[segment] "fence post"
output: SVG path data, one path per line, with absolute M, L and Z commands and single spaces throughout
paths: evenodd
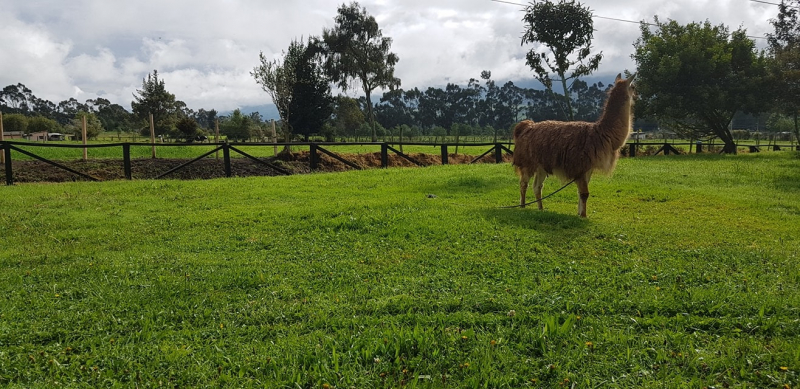
M 4 136 L 3 119 L 3 115 L 1 110 L 0 113 L 0 142 L 4 142 Z M 0 163 L 5 163 L 5 155 L 4 153 L 0 153 Z
M 383 168 L 387 168 L 388 166 L 388 146 L 385 142 L 381 144 L 381 167 Z
M 315 143 L 311 143 L 310 146 L 310 169 L 315 171 L 318 167 L 318 155 L 317 146 Z
M 447 144 L 442 144 L 441 147 L 441 155 L 442 165 L 444 165 L 448 164 L 448 149 Z
M 634 157 L 636 156 L 637 148 L 636 144 L 634 143 L 630 143 L 629 146 L 629 155 L 630 157 Z
M 3 154 L 5 158 L 5 163 L 6 185 L 13 185 L 13 175 L 12 168 L 11 151 L 11 147 L 7 144 L 3 143 Z
M 152 147 L 152 158 L 155 159 L 156 157 L 155 137 L 154 118 L 152 113 L 149 114 L 150 124 L 150 140 Z
M 84 146 L 83 149 L 83 161 L 87 161 L 88 159 L 88 154 L 86 146 L 87 144 L 87 120 L 86 115 L 82 115 L 82 142 Z
M 226 177 L 232 177 L 231 166 L 230 153 L 229 144 L 226 142 L 222 144 L 223 152 L 224 168 Z
M 132 178 L 131 166 L 130 151 L 130 144 L 125 142 L 122 146 L 123 150 L 123 155 L 124 173 L 126 179 L 131 180 Z
M 503 160 L 502 155 L 502 146 L 500 143 L 496 143 L 498 144 L 495 144 L 495 155 L 496 163 L 502 163 Z

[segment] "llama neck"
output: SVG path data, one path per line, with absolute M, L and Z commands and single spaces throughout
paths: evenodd
M 603 113 L 596 126 L 598 131 L 611 140 L 615 147 L 621 147 L 627 139 L 631 129 L 632 123 L 632 100 L 630 96 L 624 91 L 612 91 L 604 108 Z

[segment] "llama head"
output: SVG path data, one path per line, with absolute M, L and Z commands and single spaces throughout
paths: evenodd
M 631 74 L 631 75 L 623 80 L 622 75 L 620 72 L 616 77 L 613 89 L 625 91 L 626 96 L 627 95 L 628 99 L 632 104 L 636 96 L 635 86 L 633 82 L 636 76 L 636 73 Z

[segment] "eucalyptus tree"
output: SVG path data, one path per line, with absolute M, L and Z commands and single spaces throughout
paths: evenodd
M 526 55 L 526 62 L 535 73 L 534 77 L 544 85 L 548 91 L 553 91 L 553 81 L 559 81 L 563 91 L 564 110 L 569 120 L 575 120 L 569 91 L 571 86 L 569 81 L 588 75 L 597 69 L 602 58 L 602 53 L 592 54 L 593 24 L 591 10 L 575 0 L 559 0 L 558 4 L 548 0 L 544 0 L 527 5 L 523 19 L 526 29 L 522 37 L 522 45 L 530 43 L 539 43 L 549 49 L 542 51 L 541 46 L 532 48 Z M 555 74 L 558 78 L 554 80 L 550 74 Z
M 376 89 L 394 89 L 400 86 L 401 80 L 394 76 L 394 68 L 400 57 L 390 51 L 392 39 L 383 36 L 376 19 L 356 2 L 348 4 L 342 4 L 338 9 L 334 27 L 330 29 L 323 29 L 322 37 L 317 42 L 325 58 L 324 69 L 331 80 L 344 92 L 351 88 L 353 83 L 358 83 L 365 94 L 368 118 L 372 128 L 372 140 L 377 141 L 374 113 L 370 94 Z

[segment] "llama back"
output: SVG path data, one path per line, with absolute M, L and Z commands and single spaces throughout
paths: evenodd
M 518 124 L 514 130 L 515 149 L 513 159 L 513 163 L 518 170 L 525 169 L 531 173 L 540 168 L 544 169 L 546 173 L 556 175 L 562 179 L 571 179 L 591 168 L 591 161 L 586 149 L 586 142 L 590 135 L 594 124 L 585 122 L 570 122 L 548 121 L 535 123 L 527 120 Z

